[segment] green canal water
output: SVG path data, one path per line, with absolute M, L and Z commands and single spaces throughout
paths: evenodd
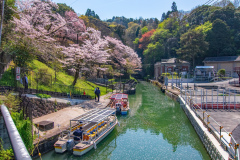
M 131 110 L 127 116 L 117 116 L 120 123 L 106 138 L 97 145 L 97 150 L 93 149 L 82 157 L 76 157 L 69 153 L 57 154 L 53 151 L 41 156 L 43 160 L 72 160 L 83 159 L 88 160 L 97 159 L 104 160 L 109 159 L 113 160 L 118 159 L 120 160 L 127 159 L 139 160 L 144 159 L 164 159 L 199 160 L 203 159 L 205 160 L 210 159 L 208 154 L 187 117 L 177 102 L 175 102 L 166 96 L 155 86 L 146 82 L 140 82 L 137 87 L 135 95 L 129 95 L 130 106 Z

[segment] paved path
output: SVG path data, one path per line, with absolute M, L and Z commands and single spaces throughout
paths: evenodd
M 64 130 L 68 129 L 70 125 L 70 119 L 72 119 L 88 111 L 89 110 L 96 108 L 105 108 L 110 101 L 109 97 L 113 94 L 109 93 L 105 95 L 100 97 L 100 102 L 96 102 L 95 100 L 81 100 L 75 99 L 57 98 L 50 98 L 47 100 L 51 100 L 55 101 L 55 99 L 59 102 L 66 103 L 70 102 L 74 104 L 77 102 L 81 104 L 71 106 L 58 111 L 44 116 L 33 119 L 33 124 L 43 121 L 50 121 L 54 122 L 54 128 L 50 130 L 42 132 L 43 131 L 39 131 L 41 141 L 42 140 L 62 132 Z M 38 98 L 38 97 L 31 95 L 26 95 L 29 97 L 34 98 Z M 34 130 L 37 134 L 38 133 L 38 129 L 34 126 Z M 34 142 L 35 143 L 39 142 L 37 138 Z

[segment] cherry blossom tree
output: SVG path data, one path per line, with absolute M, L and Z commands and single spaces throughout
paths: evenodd
M 125 45 L 120 41 L 114 38 L 110 37 L 106 37 L 104 38 L 108 41 L 110 49 L 109 54 L 110 52 L 110 57 L 112 64 L 113 62 L 115 66 L 120 69 L 121 68 L 125 69 L 127 72 L 132 73 L 133 73 L 134 70 L 141 68 L 141 60 L 133 49 Z
M 108 43 L 107 41 L 101 38 L 101 32 L 96 30 L 92 28 L 87 28 L 86 32 L 82 36 L 86 38 L 85 39 L 82 46 L 79 46 L 78 44 L 63 48 L 62 54 L 63 53 L 66 57 L 64 61 L 65 65 L 70 66 L 75 69 L 75 77 L 73 82 L 72 85 L 75 85 L 79 76 L 80 69 L 84 67 L 83 66 L 88 68 L 92 71 L 97 68 L 100 64 L 104 64 L 108 61 L 108 57 L 110 56 L 107 51 Z

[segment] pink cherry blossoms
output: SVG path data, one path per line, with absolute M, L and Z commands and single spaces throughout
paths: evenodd
M 65 18 L 61 17 L 58 13 L 53 13 L 51 9 L 59 7 L 51 1 L 31 0 L 16 0 L 16 4 L 18 7 L 18 11 L 16 11 L 20 17 L 14 17 L 13 22 L 16 25 L 15 32 L 20 33 L 25 36 L 38 41 L 51 42 L 51 47 L 59 49 L 64 58 L 59 60 L 62 64 L 68 68 L 75 70 L 77 75 L 81 67 L 82 68 L 87 68 L 91 70 L 102 69 L 99 67 L 103 64 L 111 65 L 115 68 L 123 68 L 133 70 L 141 68 L 141 61 L 137 54 L 130 47 L 126 46 L 120 41 L 114 38 L 108 37 L 102 37 L 101 32 L 96 30 L 92 28 L 86 28 L 84 21 L 79 18 L 75 12 L 71 11 L 65 12 Z M 62 45 L 58 45 L 57 39 L 58 39 L 63 37 L 67 38 L 72 42 Z M 79 37 L 79 40 L 81 40 L 81 45 L 77 44 L 73 44 L 72 40 L 76 40 L 78 33 Z M 36 48 L 38 46 L 40 51 L 41 49 L 37 44 Z

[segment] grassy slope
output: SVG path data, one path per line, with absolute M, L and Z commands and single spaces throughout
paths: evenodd
M 27 76 L 29 81 L 29 88 L 37 88 L 36 73 L 38 73 L 40 68 L 41 69 L 47 69 L 47 74 L 52 77 L 52 86 L 50 83 L 48 86 L 44 85 L 38 84 L 38 89 L 46 90 L 50 91 L 65 92 L 69 93 L 70 91 L 75 92 L 79 92 L 79 90 L 82 95 L 84 91 L 88 95 L 94 96 L 94 89 L 96 86 L 95 84 L 90 82 L 86 82 L 85 80 L 79 79 L 78 80 L 75 86 L 78 89 L 74 90 L 70 89 L 72 87 L 70 87 L 74 79 L 74 77 L 67 74 L 63 72 L 57 72 L 56 83 L 58 84 L 54 85 L 55 75 L 55 73 L 53 69 L 48 67 L 47 65 L 36 60 L 33 60 L 29 65 L 29 66 L 33 72 L 28 72 Z M 11 69 L 9 69 L 9 70 L 5 72 L 1 80 L 0 81 L 0 85 L 14 86 L 14 78 Z M 106 88 L 104 87 L 99 86 L 99 87 L 101 91 L 101 95 L 105 95 L 106 93 Z M 17 85 L 22 86 L 20 83 Z

